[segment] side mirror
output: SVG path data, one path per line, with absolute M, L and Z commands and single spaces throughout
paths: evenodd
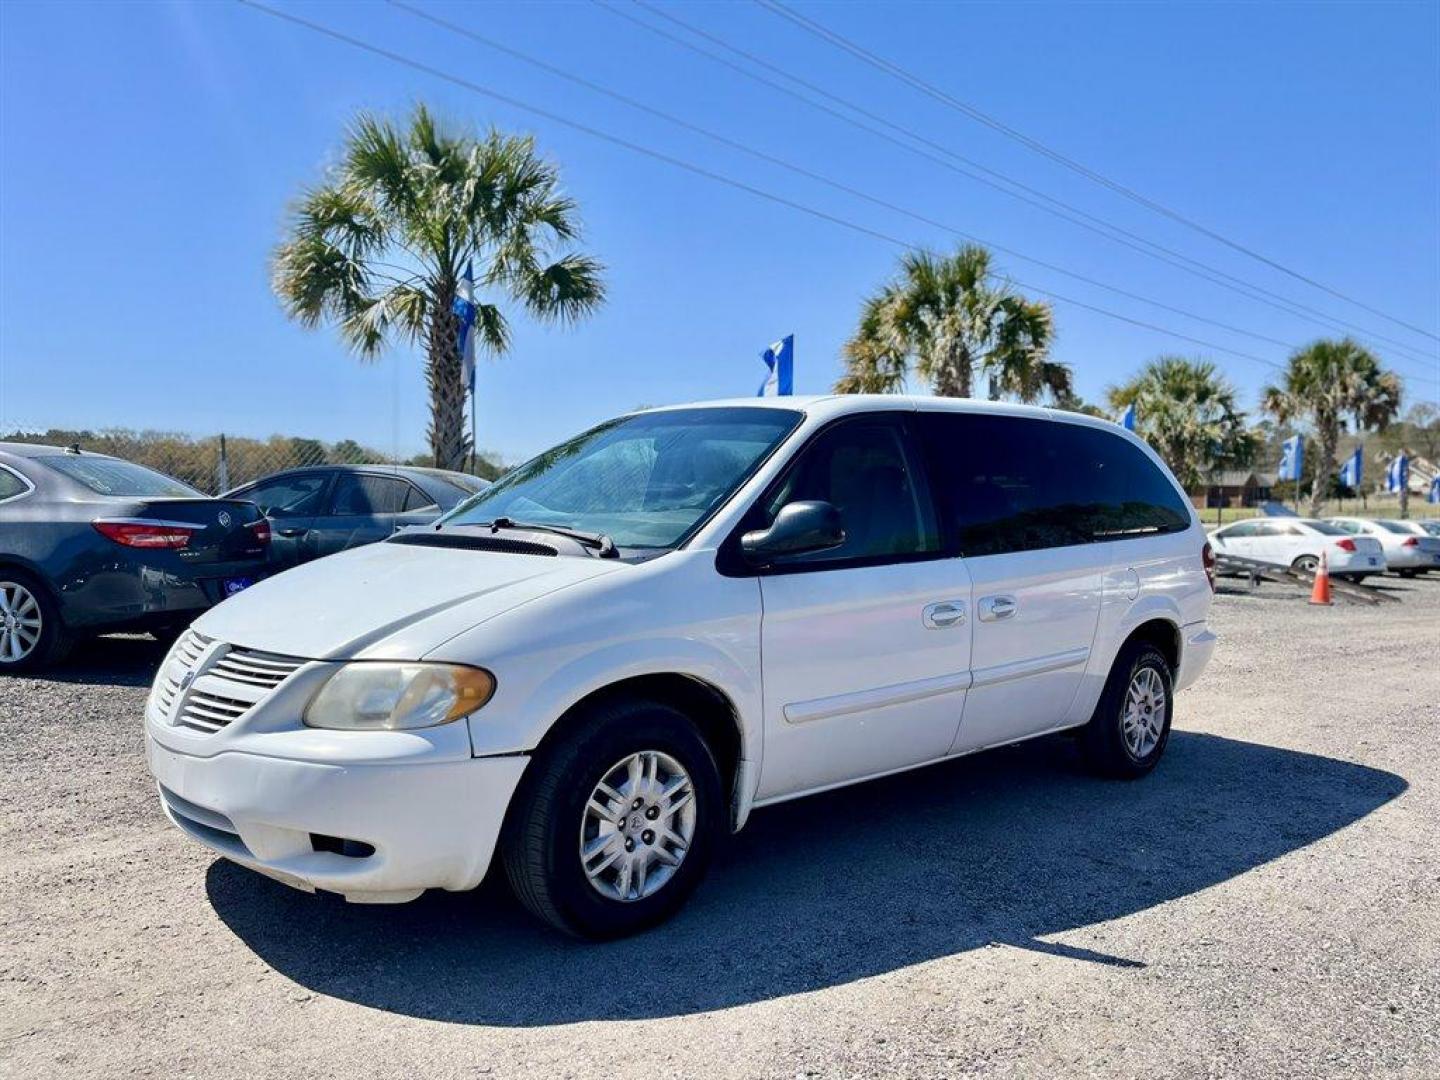
M 842 545 L 846 537 L 839 509 L 830 503 L 822 501 L 796 501 L 783 506 L 768 528 L 745 533 L 740 540 L 741 549 L 747 561 L 755 565 L 766 565 L 777 557 L 829 549 Z

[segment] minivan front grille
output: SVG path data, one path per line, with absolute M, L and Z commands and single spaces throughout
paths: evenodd
M 187 697 L 177 720 L 178 724 L 209 733 L 218 731 L 242 715 L 256 703 L 205 692 L 197 689 L 191 691 Z
M 154 693 L 155 708 L 169 724 L 209 735 L 224 729 L 268 698 L 286 679 L 308 662 L 304 659 L 219 643 L 190 631 L 179 642 L 157 680 Z
M 306 661 L 299 659 L 235 647 L 226 651 L 211 668 L 211 673 L 222 676 L 228 680 L 270 689 L 274 689 Z

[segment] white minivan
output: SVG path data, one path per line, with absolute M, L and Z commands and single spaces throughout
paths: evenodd
M 1211 656 L 1212 555 L 1185 494 L 1147 446 L 1114 423 L 1032 407 L 935 398 L 835 396 L 749 400 L 648 410 L 606 422 L 520 466 L 433 524 L 297 568 L 253 586 L 200 617 L 162 663 L 146 708 L 147 755 L 165 812 L 176 826 L 229 859 L 305 890 L 325 889 L 359 902 L 404 902 L 428 888 L 473 889 L 497 856 L 522 903 L 553 926 L 590 938 L 627 934 L 669 916 L 696 886 L 721 838 L 741 828 L 753 808 L 1069 728 L 1098 772 L 1127 779 L 1145 775 L 1165 752 L 1177 691 L 1195 680 Z

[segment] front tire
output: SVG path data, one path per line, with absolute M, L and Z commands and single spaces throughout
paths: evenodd
M 23 674 L 43 669 L 61 661 L 72 643 L 49 591 L 34 575 L 16 569 L 0 568 L 0 674 Z
M 1082 747 L 1089 765 L 1101 775 L 1122 779 L 1137 779 L 1152 771 L 1165 751 L 1171 729 L 1174 696 L 1172 671 L 1168 660 L 1158 648 L 1146 642 L 1135 642 L 1127 646 L 1118 656 L 1094 714 L 1082 733 Z
M 707 744 L 684 713 L 657 701 L 628 701 L 588 709 L 567 734 L 538 752 L 527 771 L 506 823 L 501 850 L 506 875 L 518 899 L 538 918 L 571 935 L 600 940 L 620 937 L 654 926 L 674 914 L 700 882 L 723 831 L 726 810 L 719 770 Z

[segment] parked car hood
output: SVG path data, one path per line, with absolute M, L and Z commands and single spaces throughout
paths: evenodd
M 202 615 L 192 627 L 205 636 L 254 649 L 309 659 L 391 658 L 418 659 L 452 637 L 506 611 L 578 582 L 627 568 L 624 563 L 587 557 L 553 557 L 378 543 L 311 562 L 255 584 Z

